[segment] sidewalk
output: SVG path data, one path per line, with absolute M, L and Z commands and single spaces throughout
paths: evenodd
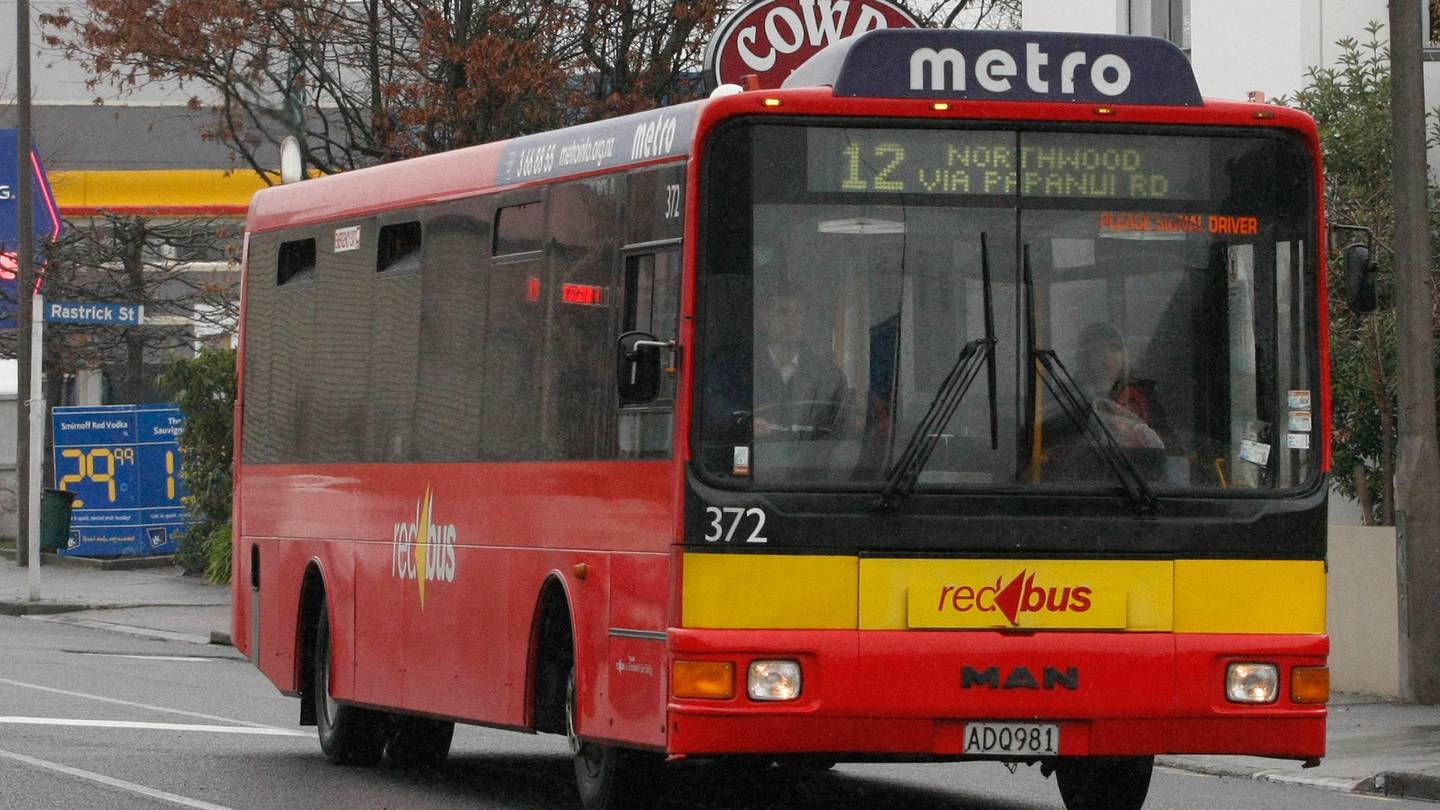
M 1160 764 L 1182 770 L 1338 790 L 1440 801 L 1440 708 L 1406 705 L 1371 696 L 1338 693 L 1332 700 L 1328 726 L 1328 754 L 1317 768 L 1303 769 L 1298 762 L 1231 756 L 1175 756 L 1158 758 Z M 41 602 L 28 602 L 26 570 L 0 557 L 0 615 L 32 615 L 42 619 L 115 632 L 194 643 L 229 644 L 229 588 L 208 585 L 199 577 L 185 577 L 174 567 L 131 570 L 111 570 L 55 564 L 42 565 Z
M 1353 694 L 1334 694 L 1331 701 L 1327 729 L 1327 754 L 1318 767 L 1303 770 L 1299 762 L 1236 756 L 1174 756 L 1157 758 L 1157 763 L 1187 771 L 1406 798 L 1440 801 L 1440 706 L 1425 707 L 1397 703 L 1381 697 Z
M 21 615 L 42 616 L 48 620 L 162 639 L 229 645 L 230 635 L 230 596 L 228 587 L 208 585 L 201 577 L 186 577 L 174 566 L 127 569 L 103 569 L 74 564 L 59 564 L 53 555 L 42 555 L 40 601 L 30 602 L 27 570 L 16 566 L 14 560 L 0 557 L 0 615 Z

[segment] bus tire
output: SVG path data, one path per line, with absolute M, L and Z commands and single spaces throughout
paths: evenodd
M 566 731 L 572 753 L 577 787 L 584 810 L 617 810 L 654 807 L 660 796 L 659 772 L 662 763 L 658 755 L 587 741 L 580 738 L 576 730 L 577 717 L 575 673 L 573 663 L 567 673 L 565 703 Z
M 331 641 L 327 607 L 323 599 L 320 603 L 313 656 L 313 664 L 316 724 L 322 752 L 334 763 L 344 765 L 374 765 L 380 761 L 386 742 L 385 716 L 377 712 L 337 703 L 330 695 Z
M 445 763 L 452 740 L 455 726 L 453 722 L 413 716 L 392 717 L 390 733 L 385 746 L 384 762 L 391 767 L 424 769 L 438 768 Z
M 1056 767 L 1056 780 L 1066 810 L 1138 810 L 1144 805 L 1153 770 L 1154 756 L 1130 758 L 1081 758 L 1060 761 Z

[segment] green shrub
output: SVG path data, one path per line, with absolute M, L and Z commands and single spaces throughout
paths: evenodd
M 215 584 L 224 584 L 229 583 L 231 577 L 232 563 L 232 534 L 231 525 L 227 523 L 216 528 L 209 538 L 207 551 L 208 561 L 206 568 L 206 576 L 209 581 Z
M 206 572 L 215 582 L 229 581 L 228 551 L 230 544 L 228 529 L 222 536 L 227 560 L 222 570 L 214 564 L 220 529 L 229 525 L 231 514 L 233 434 L 233 415 L 236 391 L 235 354 L 232 350 L 206 348 L 193 358 L 181 358 L 170 362 L 158 380 L 159 386 L 184 413 L 186 420 L 179 442 L 182 460 L 181 476 L 189 491 L 184 501 L 193 523 L 180 537 L 177 561 L 188 573 Z

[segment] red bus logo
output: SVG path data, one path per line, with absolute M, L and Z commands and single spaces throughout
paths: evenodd
M 398 522 L 394 524 L 392 563 L 392 575 L 404 580 L 412 580 L 417 583 L 420 606 L 424 608 L 427 582 L 453 582 L 456 574 L 456 556 L 455 547 L 457 532 L 455 524 L 436 524 L 434 517 L 434 502 L 432 490 L 427 486 L 424 496 L 417 501 L 415 516 L 411 522 Z
M 756 0 L 739 9 L 722 23 L 707 46 L 705 57 L 705 74 L 712 87 L 728 83 L 768 89 L 779 88 L 792 71 L 820 50 L 844 38 L 883 28 L 916 28 L 920 23 L 905 10 L 885 0 Z M 745 79 L 749 76 L 755 77 L 753 85 Z
M 1087 586 L 1052 586 L 1035 583 L 1035 574 L 1023 570 L 1007 583 L 999 576 L 993 584 L 977 588 L 967 585 L 946 585 L 942 587 L 937 610 L 942 613 L 949 609 L 963 614 L 972 611 L 984 613 L 999 611 L 1012 626 L 1018 625 L 1021 613 L 1087 613 L 1092 607 L 1093 589 Z

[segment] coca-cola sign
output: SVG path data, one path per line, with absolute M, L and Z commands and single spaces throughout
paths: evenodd
M 705 58 L 705 76 L 712 89 L 720 84 L 739 84 L 747 88 L 778 88 L 789 74 L 817 52 L 841 39 L 878 29 L 919 27 L 919 22 L 905 10 L 885 0 L 755 0 L 738 9 L 720 25 L 707 47 Z

